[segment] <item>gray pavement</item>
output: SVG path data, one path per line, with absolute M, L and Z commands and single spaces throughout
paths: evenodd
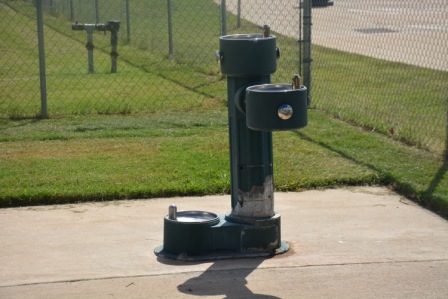
M 334 5 L 327 7 L 317 7 L 312 9 L 312 43 L 347 52 L 398 62 L 440 70 L 448 71 L 448 1 L 434 0 L 412 0 L 402 1 L 380 0 L 334 0 Z M 294 0 L 280 0 L 270 1 L 246 0 L 241 2 L 241 17 L 260 26 L 268 23 L 273 31 L 298 39 L 300 23 L 298 8 L 300 1 Z M 238 0 L 226 0 L 227 9 L 234 14 L 238 13 Z M 216 4 L 222 2 L 215 0 Z
M 384 188 L 378 187 L 359 187 L 346 189 L 275 194 L 276 211 L 282 215 L 282 238 L 292 246 L 288 253 L 268 259 L 248 259 L 195 263 L 182 263 L 156 258 L 152 250 L 162 243 L 164 216 L 170 203 L 175 203 L 183 210 L 205 210 L 220 214 L 230 210 L 230 196 L 215 196 L 125 201 L 7 209 L 0 210 L 0 298 L 191 298 L 197 296 L 208 298 L 448 298 L 448 225 L 447 221 Z

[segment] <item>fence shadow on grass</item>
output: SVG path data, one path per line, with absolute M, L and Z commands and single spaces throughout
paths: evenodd
M 394 191 L 412 199 L 437 213 L 443 217 L 448 218 L 448 207 L 442 208 L 437 204 L 434 205 L 435 197 L 434 193 L 437 187 L 438 187 L 448 171 L 448 160 L 444 158 L 444 163 L 437 172 L 425 191 L 416 190 L 415 187 L 408 183 L 403 182 L 398 179 L 392 174 L 372 164 L 367 163 L 355 158 L 340 150 L 339 150 L 324 142 L 316 140 L 299 131 L 295 131 L 293 132 L 302 139 L 320 146 L 337 154 L 344 158 L 357 164 L 368 168 L 378 173 L 379 175 L 379 184 L 393 186 Z
M 425 198 L 430 198 L 432 197 L 434 192 L 446 175 L 448 171 L 448 159 L 445 159 L 443 164 L 437 172 L 433 179 L 429 185 L 428 189 L 423 192 Z

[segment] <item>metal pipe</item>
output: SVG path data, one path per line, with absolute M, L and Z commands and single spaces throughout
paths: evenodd
M 92 24 L 88 24 L 84 26 L 87 34 L 87 42 L 86 47 L 88 54 L 88 73 L 94 73 L 94 67 L 93 52 L 94 48 L 93 39 L 93 32 L 95 28 L 95 25 Z
M 116 73 L 117 69 L 117 58 L 119 55 L 117 50 L 118 42 L 118 34 L 120 25 L 120 21 L 109 21 L 107 25 L 107 31 L 108 29 L 111 33 L 111 54 L 110 52 L 111 60 L 111 73 Z
M 118 42 L 118 34 L 120 26 L 120 21 L 113 20 L 105 24 L 77 24 L 79 23 L 72 24 L 72 30 L 85 30 L 87 34 L 87 41 L 86 48 L 88 51 L 88 73 L 94 73 L 93 51 L 95 47 L 93 43 L 93 31 L 111 31 L 111 54 L 110 52 L 111 60 L 111 72 L 115 73 L 117 69 L 117 58 L 119 55 L 117 50 Z
M 168 58 L 170 59 L 172 58 L 174 53 L 173 40 L 172 20 L 172 2 L 171 0 L 167 0 L 168 18 L 168 31 L 169 45 L 169 49 Z
M 46 119 L 48 118 L 47 97 L 46 88 L 47 90 L 46 83 L 46 70 L 45 55 L 44 36 L 43 23 L 43 19 L 42 0 L 36 0 L 37 27 L 38 39 L 39 64 L 40 91 L 41 95 L 41 118 Z
M 127 32 L 127 42 L 130 42 L 131 37 L 130 20 L 130 9 L 129 0 L 126 0 L 126 16 Z

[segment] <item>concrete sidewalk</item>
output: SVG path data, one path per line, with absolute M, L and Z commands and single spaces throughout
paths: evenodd
M 196 198 L 177 198 L 8 209 L 0 209 L 0 298 L 191 298 L 195 296 L 214 298 L 448 298 L 448 222 L 382 187 L 360 187 L 348 189 L 275 194 L 276 211 L 282 215 L 282 238 L 292 246 L 288 253 L 268 259 L 249 259 L 194 263 L 183 263 L 157 259 L 152 250 L 163 242 L 163 219 L 170 203 L 176 203 L 180 210 L 204 210 L 220 214 L 230 211 L 230 196 L 211 196 Z

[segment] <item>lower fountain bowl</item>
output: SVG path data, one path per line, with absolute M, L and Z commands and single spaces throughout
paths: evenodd
M 292 130 L 302 128 L 307 125 L 307 91 L 306 87 L 302 86 L 298 89 L 292 89 L 292 84 L 263 84 L 251 86 L 246 89 L 246 123 L 248 128 L 258 131 L 277 131 Z
M 204 211 L 179 211 L 177 214 L 176 219 L 170 219 L 168 214 L 164 217 L 164 242 L 163 244 L 164 250 L 173 254 L 177 254 L 196 255 L 205 253 L 208 249 L 207 240 L 208 228 L 218 223 L 221 219 L 216 214 Z

